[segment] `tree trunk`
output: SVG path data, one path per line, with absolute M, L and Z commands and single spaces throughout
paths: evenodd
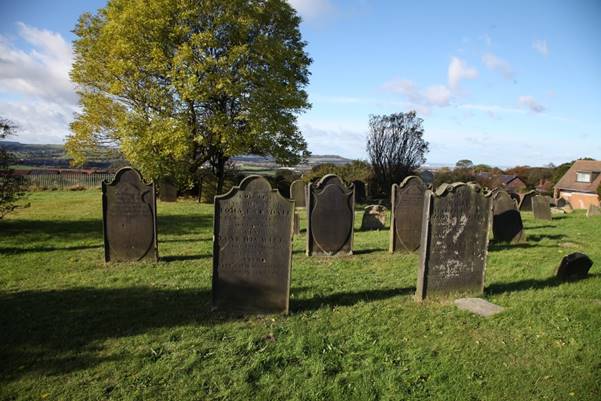
M 202 199 L 203 181 L 203 176 L 200 176 L 198 182 L 198 203 L 202 203 Z
M 217 190 L 217 194 L 222 194 L 223 190 L 225 175 L 225 163 L 227 159 L 221 155 L 218 157 L 217 168 L 218 183 Z

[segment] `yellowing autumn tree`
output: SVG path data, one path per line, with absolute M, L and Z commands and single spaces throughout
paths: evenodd
M 281 164 L 295 164 L 308 155 L 306 143 L 296 125 L 297 115 L 310 106 L 304 88 L 308 84 L 310 60 L 299 30 L 300 18 L 285 0 L 112 0 L 95 14 L 82 14 L 74 31 L 77 37 L 74 43 L 75 58 L 70 78 L 78 85 L 82 111 L 72 124 L 66 148 L 77 163 L 84 162 L 86 153 L 100 145 L 118 146 L 126 158 L 150 177 L 196 173 L 203 164 L 210 162 L 222 182 L 225 164 L 232 156 L 245 153 L 271 155 Z

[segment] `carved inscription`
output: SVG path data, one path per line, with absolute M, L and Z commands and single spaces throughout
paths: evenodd
M 487 253 L 489 220 L 490 216 L 490 198 L 482 193 L 478 187 L 459 183 L 443 187 L 435 194 L 430 191 L 426 192 L 426 200 L 423 225 L 421 263 L 418 275 L 417 298 L 423 299 L 432 294 L 447 294 L 457 292 L 467 292 L 478 293 L 482 292 Z
M 102 186 L 103 194 L 103 217 L 105 248 L 105 261 L 135 261 L 147 258 L 156 260 L 158 256 L 156 236 L 156 204 L 154 184 L 145 184 L 139 172 L 131 168 L 120 169 L 111 183 L 104 182 Z
M 239 187 L 235 187 L 226 194 L 215 198 L 214 260 L 213 283 L 213 302 L 215 307 L 221 308 L 263 313 L 287 312 L 290 276 L 292 231 L 294 211 L 292 202 L 282 197 L 277 190 L 273 190 L 267 180 L 258 176 L 251 176 L 244 179 Z
M 390 252 L 400 251 L 398 250 L 414 251 L 419 248 L 421 239 L 422 219 L 423 214 L 424 196 L 426 190 L 426 186 L 420 178 L 416 176 L 409 176 L 399 185 L 394 184 L 392 187 L 392 216 L 390 236 Z

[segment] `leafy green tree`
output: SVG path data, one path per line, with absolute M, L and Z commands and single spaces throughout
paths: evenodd
M 466 168 L 468 169 L 474 167 L 474 165 L 472 161 L 467 159 L 464 159 L 457 161 L 456 166 L 458 168 Z
M 272 155 L 280 164 L 296 164 L 308 155 L 306 143 L 296 125 L 296 115 L 310 106 L 304 88 L 308 83 L 310 59 L 305 51 L 299 28 L 300 18 L 285 0 L 111 0 L 95 14 L 83 13 L 74 31 L 77 37 L 74 43 L 75 58 L 70 78 L 78 85 L 82 111 L 72 124 L 66 148 L 77 164 L 83 162 L 86 150 L 101 144 L 117 145 L 128 160 L 150 177 L 185 174 L 191 177 L 207 162 L 219 175 L 219 188 L 223 185 L 226 162 L 234 155 L 245 153 Z
M 15 176 L 10 166 L 13 156 L 4 147 L 0 146 L 0 219 L 12 211 L 17 207 L 17 201 L 24 196 L 23 189 L 23 184 L 19 177 Z M 0 139 L 5 139 L 6 137 L 14 134 L 17 127 L 13 122 L 0 116 Z
M 405 113 L 399 113 L 387 115 L 370 115 L 367 150 L 374 175 L 377 193 L 389 195 L 393 183 L 399 183 L 407 176 L 413 174 L 425 161 L 425 155 L 429 150 L 429 144 L 423 138 L 423 119 L 417 117 L 415 110 Z

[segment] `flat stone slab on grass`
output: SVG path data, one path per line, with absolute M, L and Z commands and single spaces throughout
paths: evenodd
M 505 308 L 491 303 L 481 298 L 461 298 L 454 301 L 455 305 L 460 309 L 465 310 L 484 317 L 489 317 L 504 311 Z

